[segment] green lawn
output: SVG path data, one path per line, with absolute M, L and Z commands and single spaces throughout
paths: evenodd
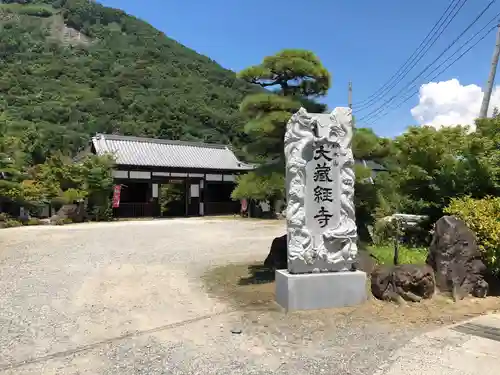
M 426 260 L 428 252 L 427 248 L 409 248 L 401 246 L 399 248 L 399 264 L 424 264 Z M 393 265 L 394 250 L 394 246 L 377 246 L 373 245 L 368 247 L 368 250 L 378 259 L 378 263 L 384 265 Z

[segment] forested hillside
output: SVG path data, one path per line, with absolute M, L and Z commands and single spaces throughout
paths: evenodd
M 19 137 L 26 148 L 31 163 L 40 163 L 55 149 L 72 155 L 87 143 L 90 136 L 97 132 L 103 132 L 177 139 L 188 139 L 238 144 L 241 140 L 243 120 L 238 108 L 244 96 L 257 89 L 252 85 L 236 78 L 235 74 L 169 38 L 148 24 L 119 10 L 108 8 L 90 0 L 0 0 L 0 63 L 3 71 L 0 77 L 0 119 L 2 131 Z

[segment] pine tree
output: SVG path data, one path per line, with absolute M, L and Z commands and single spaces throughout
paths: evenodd
M 245 198 L 266 199 L 280 197 L 284 191 L 284 174 L 283 141 L 287 123 L 293 113 L 302 107 L 311 112 L 322 112 L 326 109 L 325 105 L 317 103 L 315 99 L 325 95 L 330 87 L 330 74 L 322 64 L 316 55 L 309 51 L 292 49 L 288 49 L 280 52 L 275 55 L 266 57 L 261 64 L 249 67 L 238 74 L 240 78 L 266 89 L 264 92 L 248 95 L 243 101 L 240 107 L 241 112 L 247 117 L 248 121 L 244 129 L 249 141 L 245 148 L 247 158 L 260 165 L 257 171 L 248 174 L 240 178 L 237 187 L 233 193 L 233 198 Z

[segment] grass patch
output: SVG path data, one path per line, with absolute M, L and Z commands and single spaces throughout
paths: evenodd
M 425 264 L 428 253 L 428 250 L 425 248 L 411 248 L 400 246 L 399 249 L 399 264 Z M 378 264 L 385 265 L 392 265 L 394 256 L 394 246 L 369 246 L 368 249 L 371 254 L 376 257 Z

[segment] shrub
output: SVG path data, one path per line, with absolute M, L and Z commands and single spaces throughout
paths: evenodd
M 160 190 L 159 195 L 159 199 L 161 210 L 163 214 L 167 213 L 170 203 L 177 201 L 182 198 L 181 187 L 175 184 L 171 183 L 169 184 L 162 184 Z
M 381 220 L 376 221 L 373 230 L 373 241 L 375 245 L 386 245 L 394 240 L 395 232 L 395 226 L 393 221 L 389 220 L 379 219 Z
M 113 211 L 111 202 L 107 199 L 106 199 L 99 205 L 92 205 L 90 210 L 86 210 L 90 213 L 90 217 L 95 221 L 112 221 L 113 219 Z
M 60 219 L 62 218 L 55 220 L 54 223 L 56 225 L 60 225 L 60 226 L 68 224 L 72 224 L 74 222 L 69 218 Z
M 0 215 L 0 222 L 4 222 L 8 220 L 9 219 L 9 215 L 7 213 L 1 212 Z
M 8 219 L 4 221 L 2 226 L 5 228 L 8 228 L 19 227 L 23 225 L 20 221 L 14 219 L 8 218 Z
M 401 242 L 410 247 L 428 247 L 430 244 L 432 239 L 431 230 L 430 232 L 431 223 L 424 221 L 412 226 L 407 226 L 403 231 L 401 239 Z
M 61 197 L 64 202 L 67 203 L 71 204 L 71 203 L 83 201 L 87 196 L 87 192 L 80 190 L 72 188 L 69 189 L 63 192 Z
M 261 174 L 257 172 L 249 172 L 236 178 L 237 185 L 231 194 L 232 200 L 248 199 L 261 200 L 280 199 L 284 197 L 285 179 L 283 175 L 275 172 L 270 174 Z
M 429 224 L 425 221 L 423 221 L 416 225 L 407 225 L 401 223 L 398 236 L 399 242 L 404 244 L 408 247 L 425 247 L 429 245 L 431 239 L 430 232 L 428 229 Z M 393 244 L 396 233 L 396 220 L 379 219 L 375 224 L 373 230 L 372 238 L 375 245 L 384 245 Z
M 36 218 L 30 218 L 29 220 L 25 222 L 25 225 L 29 226 L 42 225 L 43 223 L 40 219 Z
M 471 230 L 475 232 L 480 250 L 487 265 L 492 272 L 497 274 L 500 273 L 500 197 L 488 197 L 478 200 L 466 197 L 452 199 L 451 203 L 444 211 L 448 214 L 454 215 L 464 221 Z

